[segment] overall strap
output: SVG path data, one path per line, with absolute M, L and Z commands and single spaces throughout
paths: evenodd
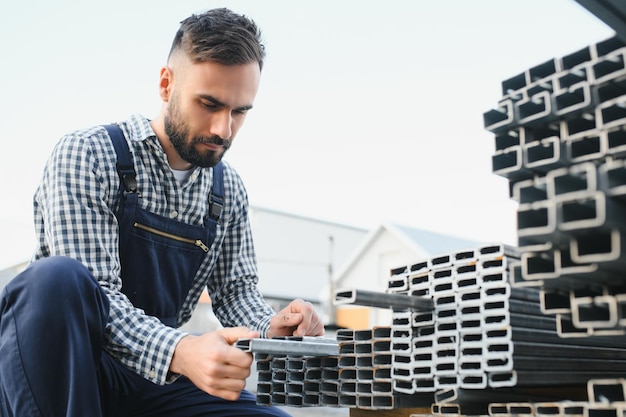
M 138 188 L 136 178 L 136 172 L 134 168 L 132 152 L 131 153 L 122 130 L 116 123 L 103 126 L 107 131 L 111 139 L 117 155 L 117 159 L 116 168 L 124 187 L 124 190 L 128 193 L 138 193 Z
M 209 216 L 214 220 L 218 220 L 221 214 L 222 210 L 224 206 L 224 193 L 223 170 L 223 164 L 224 163 L 220 162 L 212 168 L 213 172 L 213 181 L 211 189 L 209 196 Z
M 114 123 L 109 125 L 104 125 L 111 139 L 117 155 L 117 162 L 116 166 L 118 174 L 124 186 L 125 191 L 129 193 L 138 193 L 138 188 L 136 178 L 136 173 L 133 163 L 133 158 L 121 128 Z M 213 181 L 209 195 L 209 215 L 211 219 L 216 220 L 220 218 L 224 205 L 224 191 L 223 168 L 223 163 L 219 162 L 213 169 Z

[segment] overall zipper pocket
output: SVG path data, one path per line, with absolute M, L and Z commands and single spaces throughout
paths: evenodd
M 195 240 L 175 235 L 138 223 L 134 223 L 133 226 L 137 228 L 157 235 L 178 241 L 195 245 L 201 249 L 206 253 L 210 252 L 209 251 L 209 247 L 205 244 L 199 239 Z

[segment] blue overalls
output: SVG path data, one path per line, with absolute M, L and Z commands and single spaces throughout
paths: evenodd
M 279 409 L 257 405 L 253 393 L 243 391 L 238 401 L 231 402 L 209 395 L 198 389 L 185 377 L 163 386 L 156 385 L 125 367 L 103 350 L 103 337 L 108 318 L 109 302 L 95 278 L 81 263 L 70 258 L 57 256 L 37 260 L 8 284 L 0 299 L 0 417 L 59 416 L 91 417 L 102 416 L 118 417 L 127 416 L 163 417 L 288 415 Z M 122 183 L 119 209 L 116 214 L 120 230 L 120 253 L 123 283 L 122 290 L 134 304 L 166 325 L 176 327 L 177 315 L 193 282 L 194 277 L 215 237 L 223 202 L 223 167 L 221 163 L 214 167 L 210 209 L 203 226 L 189 225 L 145 211 L 138 204 L 139 193 L 132 157 L 121 129 L 114 125 L 106 125 L 118 157 L 118 171 Z

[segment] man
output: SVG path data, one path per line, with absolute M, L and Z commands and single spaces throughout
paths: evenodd
M 258 275 L 249 223 L 247 194 L 238 174 L 222 159 L 252 106 L 256 95 L 265 53 L 257 26 L 250 20 L 227 9 L 216 9 L 184 19 L 174 40 L 166 66 L 161 69 L 158 85 L 163 109 L 153 121 L 137 115 L 116 125 L 99 126 L 67 135 L 57 144 L 45 168 L 43 179 L 35 194 L 35 221 L 39 242 L 32 264 L 6 287 L 0 300 L 0 408 L 3 416 L 154 416 L 285 415 L 277 408 L 257 406 L 253 395 L 243 389 L 253 358 L 231 345 L 239 338 L 324 334 L 323 325 L 309 303 L 297 299 L 277 314 L 266 305 L 256 287 Z M 176 329 L 188 320 L 205 286 L 211 295 L 214 311 L 225 328 L 196 337 Z

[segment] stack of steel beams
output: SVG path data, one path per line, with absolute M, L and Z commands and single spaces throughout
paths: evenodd
M 257 403 L 268 405 L 285 405 L 297 407 L 321 406 L 342 407 L 354 407 L 366 409 L 391 409 L 401 404 L 406 405 L 431 406 L 433 399 L 432 395 L 413 396 L 409 398 L 393 392 L 391 369 L 392 362 L 391 345 L 391 329 L 387 327 L 378 327 L 373 329 L 360 331 L 340 330 L 336 340 L 294 337 L 271 339 L 241 339 L 236 342 L 236 346 L 245 351 L 254 353 L 258 375 L 257 390 Z
M 626 334 L 626 282 L 623 272 L 626 265 L 626 138 L 626 46 L 619 38 L 614 37 L 582 49 L 566 56 L 540 64 L 502 83 L 503 97 L 495 108 L 483 114 L 485 129 L 495 134 L 495 153 L 492 158 L 493 172 L 509 180 L 512 199 L 518 203 L 517 216 L 518 245 L 521 252 L 520 260 L 510 265 L 513 284 L 518 287 L 535 286 L 541 289 L 541 304 L 543 313 L 556 316 L 561 337 L 600 336 Z
M 380 293 L 356 290 L 336 290 L 335 304 L 356 304 L 392 309 L 391 326 L 360 330 L 339 330 L 336 339 L 318 338 L 240 339 L 235 346 L 255 354 L 259 376 L 257 390 L 259 403 L 301 407 L 315 406 L 357 407 L 367 409 L 395 409 L 399 403 L 433 406 L 433 413 L 467 412 L 486 409 L 496 398 L 506 398 L 535 389 L 568 388 L 548 397 L 552 400 L 575 398 L 578 389 L 594 378 L 609 377 L 618 378 L 626 373 L 626 351 L 623 337 L 604 337 L 564 338 L 559 335 L 557 318 L 543 313 L 539 288 L 512 285 L 510 264 L 519 264 L 520 255 L 517 249 L 499 243 L 437 256 L 391 270 L 386 292 Z M 545 392 L 524 398 L 546 399 Z
M 523 392 L 514 392 L 498 390 L 473 391 L 461 390 L 441 393 L 437 395 L 437 400 L 430 409 L 433 415 L 449 416 L 460 415 L 488 415 L 492 417 L 508 417 L 522 415 L 528 417 L 616 417 L 623 416 L 626 409 L 626 381 L 622 377 L 613 379 L 595 379 L 589 380 L 584 391 L 578 391 L 573 399 L 567 401 L 551 400 L 559 397 L 558 391 L 539 393 L 527 391 Z M 528 397 L 539 399 L 529 401 Z
M 520 262 L 518 249 L 496 244 L 438 256 L 410 265 L 392 270 L 387 291 L 421 299 L 430 297 L 433 301 L 433 309 L 429 311 L 406 308 L 394 308 L 392 314 L 392 341 L 394 390 L 405 393 L 430 391 L 495 389 L 505 387 L 530 387 L 585 384 L 590 378 L 609 375 L 618 376 L 626 372 L 626 350 L 622 349 L 624 339 L 593 337 L 582 339 L 565 339 L 559 336 L 556 318 L 542 313 L 539 288 L 511 286 L 510 265 Z M 581 354 L 587 359 L 582 363 L 579 359 Z

